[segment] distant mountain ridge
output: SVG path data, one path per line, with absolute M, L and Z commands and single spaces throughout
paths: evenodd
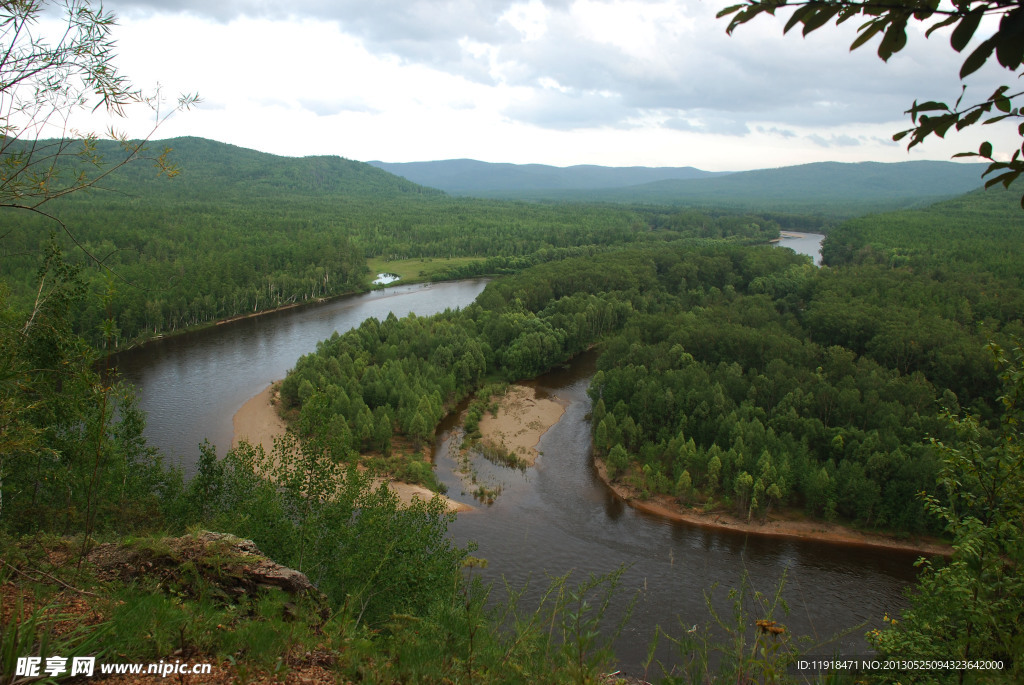
M 564 168 L 537 164 L 495 164 L 470 160 L 385 164 L 380 162 L 364 163 L 333 155 L 294 157 L 274 155 L 201 138 L 186 137 L 152 142 L 149 146 L 155 155 L 164 147 L 171 147 L 170 161 L 181 166 L 183 173 L 170 184 L 159 178 L 151 166 L 141 162 L 119 170 L 105 185 L 132 195 L 218 202 L 226 200 L 249 204 L 256 198 L 277 198 L 290 203 L 306 198 L 382 201 L 416 197 L 454 195 L 500 199 L 697 207 L 813 215 L 837 220 L 874 212 L 920 207 L 980 188 L 986 165 L 937 161 L 839 163 L 829 162 L 729 173 L 713 173 L 689 167 L 608 167 L 585 165 Z M 100 142 L 101 150 L 114 160 L 117 143 Z
M 840 163 L 829 162 L 729 173 L 714 173 L 690 167 L 612 167 L 581 165 L 563 168 L 539 164 L 498 164 L 467 160 L 402 163 L 360 162 L 333 155 L 294 157 L 274 155 L 201 138 L 188 137 L 152 142 L 151 149 L 174 148 L 169 158 L 186 172 L 169 184 L 160 181 L 147 164 L 130 165 L 116 174 L 125 190 L 208 200 L 233 198 L 246 203 L 252 196 L 293 198 L 304 197 L 392 198 L 449 194 L 504 199 L 711 207 L 740 210 L 815 214 L 840 219 L 874 212 L 919 207 L 980 188 L 985 164 L 930 161 Z
M 871 162 L 850 163 L 821 162 L 785 167 L 718 174 L 689 167 L 604 167 L 590 166 L 560 167 L 488 163 L 471 160 L 446 160 L 429 162 L 396 163 L 368 162 L 375 166 L 422 185 L 457 195 L 507 199 L 717 207 L 751 211 L 773 211 L 817 214 L 841 219 L 866 213 L 918 207 L 978 189 L 983 183 L 981 176 L 987 165 L 941 161 Z
M 854 196 L 889 199 L 944 197 L 970 192 L 984 184 L 980 176 L 988 165 L 919 160 L 893 163 L 871 162 L 846 163 L 834 162 L 818 162 L 786 167 L 738 172 L 720 177 L 679 181 L 660 181 L 612 193 L 612 198 L 634 200 L 639 198 L 688 200 L 701 199 L 707 200 L 762 196 L 766 199 L 776 198 L 827 197 L 843 200 Z
M 561 167 L 539 164 L 488 163 L 470 159 L 453 159 L 449 160 L 401 163 L 370 161 L 369 164 L 419 184 L 443 190 L 449 194 L 498 197 L 507 192 L 517 193 L 555 189 L 566 190 L 589 190 L 635 186 L 659 181 L 696 179 L 722 175 L 722 172 L 710 172 L 691 167 L 612 167 L 593 165 L 580 165 Z

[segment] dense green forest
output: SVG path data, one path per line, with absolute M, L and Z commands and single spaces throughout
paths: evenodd
M 773 506 L 800 506 L 814 517 L 839 517 L 866 525 L 910 532 L 938 531 L 916 494 L 935 491 L 937 464 L 925 439 L 943 434 L 939 411 L 964 406 L 989 419 L 997 415 L 997 380 L 984 344 L 991 338 L 1006 342 L 1023 331 L 1012 304 L 1024 296 L 1019 276 L 1001 279 L 987 291 L 962 279 L 955 298 L 933 272 L 871 264 L 818 270 L 788 251 L 669 242 L 655 249 L 636 247 L 539 266 L 490 284 L 472 307 L 434 317 L 365 322 L 360 328 L 322 343 L 317 352 L 300 360 L 281 388 L 284 402 L 311 416 L 302 423 L 335 438 L 350 459 L 363 448 L 387 449 L 393 431 L 425 441 L 445 412 L 489 378 L 530 378 L 598 342 L 602 352 L 592 387 L 595 448 L 615 476 L 626 475 L 644 492 L 672 494 L 685 501 L 723 500 L 744 516 L 764 516 Z M 997 277 L 989 271 L 975 270 L 981 284 Z
M 104 180 L 107 190 L 76 194 L 47 203 L 46 211 L 64 223 L 66 233 L 50 217 L 18 212 L 6 218 L 2 260 L 14 303 L 29 309 L 37 297 L 39 257 L 51 234 L 71 263 L 81 265 L 89 288 L 112 291 L 109 306 L 116 314 L 115 342 L 120 344 L 244 314 L 365 289 L 369 283 L 365 258 L 476 257 L 480 262 L 452 273 L 450 277 L 513 271 L 535 263 L 565 256 L 582 247 L 589 251 L 636 241 L 676 239 L 683 235 L 726 236 L 762 241 L 777 236 L 778 224 L 774 217 L 577 205 L 536 204 L 451 198 L 438 191 L 419 186 L 365 164 L 336 157 L 284 158 L 200 139 L 179 139 L 150 145 L 173 147 L 168 159 L 185 170 L 173 179 L 162 178 L 144 162 L 127 166 Z M 104 303 L 87 302 L 73 313 L 75 329 L 95 343 L 101 343 L 100 324 L 109 318 Z
M 991 190 L 918 211 L 881 215 L 844 224 L 829 235 L 824 252 L 831 266 L 821 270 L 783 251 L 676 242 L 614 251 L 542 265 L 490 284 L 472 307 L 427 319 L 368 321 L 359 329 L 324 342 L 316 353 L 300 360 L 281 388 L 286 405 L 321 415 L 303 422 L 335 437 L 350 458 L 363 448 L 388 449 L 393 431 L 424 441 L 443 415 L 488 378 L 516 379 L 534 376 L 597 342 L 601 345 L 600 370 L 593 382 L 595 448 L 614 477 L 626 477 L 644 492 L 675 495 L 687 503 L 718 500 L 745 517 L 763 517 L 776 506 L 801 506 L 810 516 L 834 518 L 905 532 L 939 532 L 939 522 L 928 515 L 918 492 L 934 493 L 938 466 L 926 439 L 944 434 L 940 412 L 967 410 L 989 421 L 999 416 L 998 382 L 986 344 L 991 339 L 1006 345 L 1024 334 L 1024 273 L 1011 265 L 1019 259 L 1020 221 L 1012 194 Z
M 1014 193 L 999 186 L 984 191 L 980 190 L 918 210 L 896 212 L 851 220 L 843 225 L 843 230 L 833 234 L 823 247 L 823 260 L 830 265 L 877 264 L 893 267 L 910 267 L 915 270 L 932 269 L 937 280 L 955 281 L 960 275 L 968 274 L 972 281 L 990 274 L 1002 278 L 1020 277 L 1018 230 L 1024 228 L 1024 217 L 1014 210 Z
M 634 242 L 674 240 L 684 237 L 736 238 L 759 242 L 776 236 L 778 229 L 828 230 L 835 220 L 793 213 L 793 203 L 748 203 L 747 213 L 710 208 L 701 210 L 627 205 L 544 203 L 453 198 L 361 163 L 334 157 L 284 158 L 201 139 L 186 138 L 152 143 L 151 148 L 170 147 L 169 161 L 185 170 L 173 179 L 162 178 L 145 163 L 129 165 L 104 180 L 104 189 L 53 200 L 45 208 L 68 229 L 45 215 L 13 214 L 5 222 L 3 260 L 13 301 L 28 309 L 37 297 L 39 258 L 51 236 L 70 262 L 84 267 L 83 276 L 91 289 L 110 291 L 109 308 L 117 313 L 112 341 L 98 331 L 107 317 L 106 303 L 89 303 L 74 312 L 76 329 L 94 343 L 124 345 L 158 335 L 241 315 L 365 289 L 371 280 L 364 263 L 369 256 L 390 259 L 468 257 L 478 260 L 453 270 L 446 277 L 510 273 L 535 264 Z M 807 197 L 808 174 L 785 181 L 795 194 Z M 887 184 L 867 176 L 859 183 L 883 187 Z M 100 153 L 114 154 L 100 143 Z
M 925 567 L 913 608 L 887 631 L 872 631 L 869 642 L 886 655 L 955 653 L 1004 658 L 1018 653 L 1021 584 L 1018 504 L 1020 454 L 1015 425 L 1021 409 L 1019 359 L 1002 353 L 1024 334 L 1020 317 L 1024 271 L 1005 268 L 1021 252 L 1017 200 L 1009 193 L 970 195 L 927 210 L 874 217 L 835 228 L 835 245 L 857 245 L 858 258 L 816 270 L 805 258 L 771 248 L 688 241 L 625 248 L 534 267 L 491 283 L 470 308 L 435 316 L 366 321 L 360 328 L 324 341 L 315 353 L 301 358 L 282 387 L 283 400 L 297 411 L 307 439 L 332 446 L 337 457 L 352 462 L 360 449 L 388 450 L 395 433 L 421 441 L 432 432 L 428 427 L 474 388 L 491 380 L 529 378 L 596 344 L 600 354 L 591 387 L 594 449 L 612 479 L 625 481 L 644 496 L 669 495 L 682 504 L 722 509 L 756 521 L 780 507 L 800 508 L 809 516 L 904 533 L 949 535 L 955 545 L 952 563 Z M 975 243 L 953 267 L 936 255 L 949 254 L 946 238 L 967 226 Z M 933 220 L 945 229 L 914 233 Z
M 698 272 L 700 288 L 677 292 L 668 313 L 642 316 L 606 344 L 593 385 L 595 446 L 615 475 L 624 474 L 641 490 L 672 494 L 689 503 L 721 498 L 744 517 L 763 517 L 774 506 L 799 503 L 810 514 L 909 531 L 939 530 L 940 523 L 928 514 L 919 492 L 935 492 L 937 465 L 927 439 L 942 436 L 941 410 L 959 413 L 962 407 L 989 421 L 999 415 L 998 384 L 985 343 L 992 339 L 1006 346 L 1023 335 L 1024 274 L 1019 266 L 1022 224 L 1013 194 L 997 191 L 966 196 L 922 211 L 877 216 L 849 222 L 830 233 L 823 252 L 831 267 L 817 271 L 805 266 L 721 284 Z M 710 297 L 704 291 L 710 284 L 721 290 Z

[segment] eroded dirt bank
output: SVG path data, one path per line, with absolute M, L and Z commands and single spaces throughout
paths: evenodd
M 599 476 L 614 493 L 633 508 L 669 519 L 703 527 L 735 531 L 759 535 L 799 538 L 824 541 L 832 543 L 880 547 L 919 553 L 923 555 L 950 555 L 952 551 L 949 545 L 937 541 L 908 539 L 859 531 L 848 527 L 823 521 L 792 519 L 771 514 L 766 522 L 747 521 L 723 511 L 706 511 L 681 505 L 677 499 L 662 495 L 641 500 L 637 491 L 623 483 L 610 481 L 604 464 L 599 458 L 595 463 Z

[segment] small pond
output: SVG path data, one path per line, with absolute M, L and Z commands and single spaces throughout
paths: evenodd
M 388 285 L 400 280 L 400 276 L 392 273 L 379 273 L 376 278 L 371 282 L 375 285 Z

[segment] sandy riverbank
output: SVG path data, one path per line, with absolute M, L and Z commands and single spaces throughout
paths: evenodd
M 273 383 L 246 402 L 233 418 L 233 432 L 232 447 L 237 446 L 240 442 L 245 441 L 253 445 L 261 445 L 266 453 L 272 452 L 274 439 L 284 434 L 286 428 L 285 423 L 278 414 L 271 402 L 276 392 Z
M 770 243 L 778 243 L 785 239 L 795 239 L 806 238 L 811 234 L 805 233 L 782 230 L 779 233 L 779 237 L 769 240 Z
M 498 409 L 496 416 L 487 411 L 479 422 L 479 430 L 481 434 L 481 443 L 492 445 L 513 453 L 527 466 L 532 466 L 540 454 L 536 448 L 543 434 L 560 419 L 565 410 L 564 404 L 551 398 L 537 398 L 535 388 L 522 385 L 511 385 L 504 397 L 498 398 Z
M 261 445 L 268 454 L 273 448 L 274 439 L 284 434 L 286 426 L 272 403 L 276 392 L 273 384 L 271 385 L 245 403 L 233 417 L 233 447 L 243 440 L 255 445 Z M 389 488 L 396 493 L 401 501 L 409 503 L 415 498 L 429 500 L 437 494 L 424 487 L 397 481 L 388 481 Z M 465 511 L 473 509 L 470 505 L 462 504 L 443 496 L 437 495 L 445 501 L 450 511 Z
M 880 547 L 926 555 L 951 555 L 951 547 L 946 544 L 922 540 L 909 540 L 878 534 L 865 533 L 843 526 L 820 521 L 800 520 L 788 520 L 770 517 L 765 523 L 746 521 L 726 513 L 713 511 L 709 512 L 680 505 L 675 499 L 667 496 L 658 496 L 645 500 L 639 499 L 638 493 L 627 485 L 610 482 L 603 462 L 596 459 L 595 464 L 599 475 L 617 496 L 635 509 L 674 520 L 703 527 L 761 535 L 808 539 L 841 544 Z

